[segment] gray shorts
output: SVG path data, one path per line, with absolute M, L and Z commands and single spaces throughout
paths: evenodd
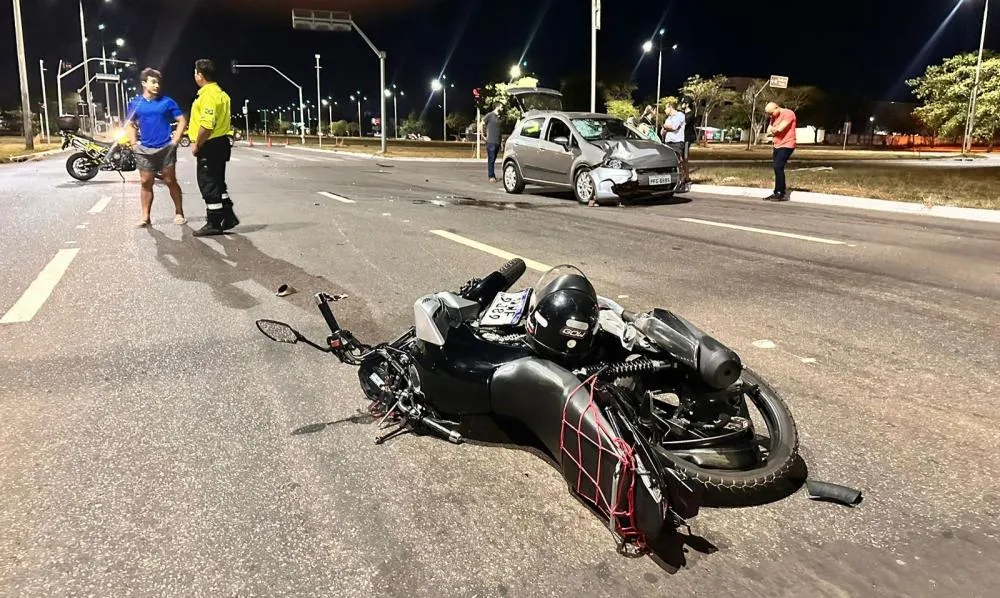
M 176 164 L 177 150 L 177 145 L 169 144 L 160 148 L 149 148 L 139 144 L 133 148 L 137 166 L 140 171 L 147 171 L 160 172 L 165 169 Z

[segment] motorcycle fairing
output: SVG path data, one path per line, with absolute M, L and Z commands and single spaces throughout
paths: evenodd
M 521 421 L 537 436 L 560 465 L 569 488 L 609 520 L 609 526 L 621 537 L 641 536 L 647 541 L 655 540 L 672 529 L 666 495 L 649 479 L 649 467 L 638 460 L 627 443 L 607 419 L 595 401 L 594 388 L 589 389 L 572 373 L 553 362 L 535 357 L 526 357 L 506 364 L 497 369 L 489 386 L 494 413 Z
M 441 292 L 436 294 L 423 296 L 414 303 L 414 321 L 417 338 L 423 341 L 439 346 L 443 346 L 447 340 L 450 330 L 477 316 L 480 308 L 479 304 L 449 292 Z

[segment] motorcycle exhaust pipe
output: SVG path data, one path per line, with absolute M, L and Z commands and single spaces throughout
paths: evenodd
M 283 284 L 277 288 L 276 295 L 279 297 L 285 297 L 297 293 L 297 289 L 287 284 Z

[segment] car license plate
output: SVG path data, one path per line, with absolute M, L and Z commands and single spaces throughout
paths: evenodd
M 532 288 L 515 293 L 500 292 L 480 319 L 480 326 L 517 326 L 525 315 Z
M 649 176 L 649 185 L 667 185 L 672 183 L 672 177 L 669 175 L 658 175 L 654 176 Z

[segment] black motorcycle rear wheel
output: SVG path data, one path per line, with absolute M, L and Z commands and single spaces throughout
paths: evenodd
M 67 159 L 66 168 L 69 175 L 80 181 L 88 181 L 96 177 L 99 172 L 99 167 L 85 152 L 78 152 L 73 154 Z
M 710 491 L 720 491 L 741 494 L 752 494 L 766 491 L 784 482 L 796 462 L 798 454 L 798 437 L 797 428 L 787 405 L 770 385 L 751 369 L 744 367 L 741 378 L 747 385 L 757 385 L 757 392 L 745 392 L 746 398 L 753 403 L 764 419 L 768 430 L 770 440 L 766 462 L 754 469 L 740 470 L 713 469 L 701 467 L 668 451 L 662 445 L 654 444 L 654 450 L 683 475 L 700 484 Z

